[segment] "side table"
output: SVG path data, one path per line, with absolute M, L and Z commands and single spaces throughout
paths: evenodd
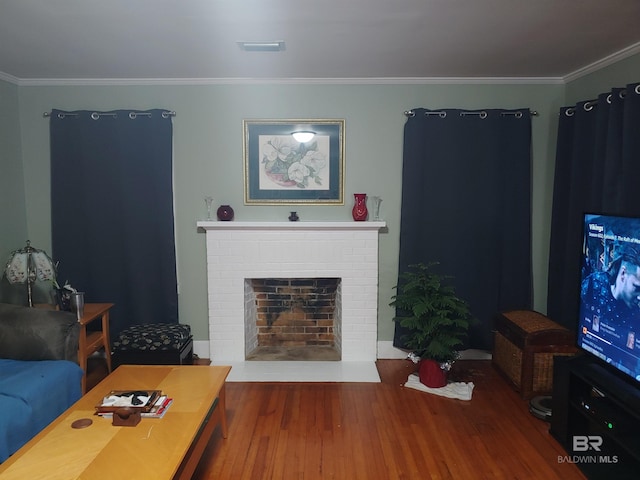
M 112 303 L 87 303 L 84 307 L 84 311 L 83 315 L 79 320 L 80 325 L 78 358 L 80 366 L 84 372 L 82 379 L 82 393 L 86 394 L 87 360 L 90 355 L 102 348 L 104 348 L 108 372 L 111 373 L 111 356 L 109 334 L 109 311 L 115 305 Z M 87 325 L 100 317 L 101 320 L 101 330 L 87 333 Z

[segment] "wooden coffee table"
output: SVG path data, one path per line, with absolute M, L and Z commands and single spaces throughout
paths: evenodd
M 225 382 L 231 368 L 227 366 L 175 366 L 123 365 L 118 368 L 0 466 L 0 476 L 3 480 L 32 478 L 69 479 L 125 478 L 186 479 L 190 478 L 217 424 L 220 423 L 223 437 L 227 436 L 225 405 Z M 143 418 L 136 427 L 113 426 L 111 419 L 94 416 L 95 407 L 110 390 L 161 390 L 174 400 L 163 418 Z M 72 424 L 78 419 L 92 419 L 92 424 L 84 428 L 73 428 Z

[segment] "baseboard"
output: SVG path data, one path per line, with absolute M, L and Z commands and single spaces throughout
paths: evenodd
M 486 351 L 482 350 L 473 349 L 469 349 L 461 352 L 460 360 L 491 360 L 492 356 L 491 352 Z
M 377 359 L 405 359 L 409 352 L 394 347 L 392 341 L 377 341 Z
M 209 341 L 204 341 L 194 340 L 193 345 L 194 354 L 201 358 L 210 358 Z
M 405 359 L 409 352 L 394 347 L 392 341 L 377 341 L 377 359 Z M 466 360 L 482 360 L 491 359 L 491 353 L 481 350 L 470 349 L 461 352 L 461 359 Z M 203 341 L 195 340 L 193 343 L 194 353 L 201 358 L 210 358 L 209 341 Z
M 377 341 L 378 348 L 377 353 L 377 359 L 405 359 L 410 352 L 394 347 L 392 341 Z M 469 349 L 461 352 L 460 360 L 490 360 L 492 357 L 491 353 L 483 350 Z

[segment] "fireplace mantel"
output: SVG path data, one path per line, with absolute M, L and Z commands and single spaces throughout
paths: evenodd
M 356 230 L 360 231 L 367 230 L 379 230 L 387 226 L 385 221 L 367 221 L 363 222 L 347 221 L 340 222 L 338 221 L 325 222 L 309 221 L 284 222 L 268 222 L 246 221 L 198 221 L 196 227 L 206 230 L 244 230 L 248 229 L 263 230 Z
M 334 221 L 324 222 L 308 221 L 286 222 L 228 221 L 198 221 L 197 228 L 206 233 L 206 252 L 208 288 L 210 356 L 213 363 L 228 362 L 234 364 L 245 361 L 246 340 L 251 334 L 245 326 L 245 283 L 248 279 L 263 278 L 341 278 L 342 363 L 369 362 L 374 365 L 377 355 L 378 271 L 379 231 L 387 226 L 384 221 Z

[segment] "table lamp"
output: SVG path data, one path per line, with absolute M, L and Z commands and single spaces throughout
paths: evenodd
M 9 257 L 4 273 L 7 279 L 10 284 L 27 284 L 28 305 L 33 308 L 33 285 L 37 278 L 41 281 L 54 280 L 56 276 L 56 269 L 53 261 L 43 250 L 39 250 L 32 247 L 29 240 L 27 240 L 26 247 L 12 252 Z

